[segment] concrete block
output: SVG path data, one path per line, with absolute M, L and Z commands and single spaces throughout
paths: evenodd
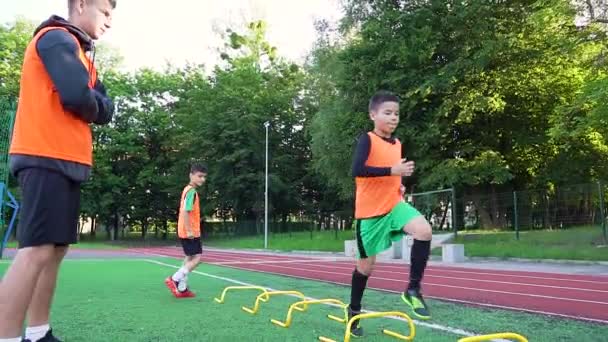
M 402 259 L 409 263 L 410 262 L 411 252 L 411 247 L 413 243 L 413 240 L 411 236 L 407 235 L 400 241 L 401 251 L 401 259 Z
M 402 257 L 403 245 L 402 240 L 395 242 L 392 243 L 392 255 L 393 259 L 401 259 Z
M 356 240 L 346 240 L 345 242 L 344 240 L 345 256 L 348 257 L 356 257 L 357 249 L 357 247 Z
M 459 263 L 465 261 L 464 248 L 464 244 L 443 244 L 442 247 L 442 261 L 448 263 Z

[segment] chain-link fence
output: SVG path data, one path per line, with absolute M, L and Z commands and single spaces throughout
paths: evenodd
M 412 205 L 423 214 L 432 227 L 434 231 L 451 231 L 454 226 L 455 215 L 457 211 L 454 211 L 452 204 L 455 200 L 455 193 L 453 189 L 440 190 L 410 194 L 406 194 L 406 201 Z
M 340 232 L 351 231 L 353 224 L 353 220 L 352 211 L 348 210 L 337 211 L 321 211 L 314 213 L 302 213 L 295 215 L 281 215 L 281 217 L 275 217 L 269 214 L 268 233 L 272 235 L 279 234 L 288 236 L 297 235 L 310 235 L 311 239 L 320 234 L 338 239 L 343 233 Z M 204 227 L 203 232 L 205 238 L 229 238 L 259 236 L 264 235 L 266 229 L 262 216 L 258 219 L 233 221 L 225 220 L 209 220 L 202 223 Z
M 9 175 L 8 162 L 8 152 L 15 114 L 16 109 L 14 101 L 6 98 L 0 98 L 0 182 L 7 184 Z
M 406 201 L 418 209 L 426 218 L 436 232 L 454 232 L 476 230 L 489 230 L 512 231 L 518 239 L 520 231 L 548 229 L 563 229 L 593 226 L 602 231 L 605 237 L 608 212 L 608 183 L 599 182 L 541 190 L 533 190 L 501 192 L 490 189 L 470 189 L 460 192 L 449 189 L 410 194 L 406 194 Z M 299 234 L 308 233 L 312 239 L 317 234 L 324 234 L 331 237 L 327 232 L 335 232 L 335 238 L 342 236 L 340 232 L 353 230 L 353 210 L 337 210 L 328 212 L 304 213 L 297 215 L 286 215 L 279 218 L 269 215 L 268 234 Z M 205 234 L 211 238 L 230 238 L 248 236 L 259 236 L 264 234 L 263 216 L 259 219 L 234 222 L 226 221 L 213 221 L 205 222 Z
M 7 207 L 13 208 L 16 212 L 16 207 L 17 203 L 8 190 L 8 182 L 9 172 L 8 159 L 9 157 L 8 152 L 10 144 L 10 140 L 12 133 L 14 119 L 16 110 L 16 106 L 13 100 L 6 98 L 0 98 L 0 258 L 2 257 L 2 253 L 9 235 L 8 228 L 15 224 L 15 212 L 10 213 Z M 12 224 L 7 225 L 8 221 Z
M 518 239 L 520 231 L 547 229 L 563 229 L 593 226 L 601 230 L 606 239 L 607 202 L 608 184 L 603 182 L 592 183 L 537 190 L 499 192 L 492 189 L 483 192 L 479 190 L 466 193 L 461 196 L 457 196 L 455 221 L 456 225 L 456 231 L 482 229 L 512 230 Z

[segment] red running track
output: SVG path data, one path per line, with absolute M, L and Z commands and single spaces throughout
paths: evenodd
M 585 320 L 608 324 L 608 277 L 535 272 L 486 270 L 470 268 L 435 266 L 430 265 L 426 270 L 423 285 L 425 297 L 469 304 L 516 310 Z M 353 261 L 335 261 L 336 258 L 323 258 L 284 256 L 261 253 L 248 253 L 211 250 L 203 252 L 203 262 L 232 268 L 256 271 L 305 279 L 325 281 L 337 284 L 350 285 Z M 399 293 L 407 286 L 409 266 L 404 264 L 388 263 L 379 263 L 368 283 L 368 288 Z M 162 247 L 164 248 L 147 248 L 130 250 L 142 253 L 182 258 L 184 253 L 178 248 Z

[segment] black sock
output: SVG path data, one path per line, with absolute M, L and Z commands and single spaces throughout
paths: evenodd
M 420 290 L 420 283 L 423 277 L 424 271 L 426 267 L 430 252 L 430 241 L 413 240 L 414 242 L 411 250 L 410 273 L 409 277 L 410 279 L 408 289 L 416 290 Z
M 361 302 L 366 285 L 367 284 L 368 276 L 361 273 L 355 268 L 352 275 L 351 299 L 350 306 L 353 311 L 359 312 L 361 309 Z

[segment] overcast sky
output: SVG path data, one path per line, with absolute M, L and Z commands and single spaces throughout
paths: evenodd
M 179 65 L 189 61 L 198 63 L 213 64 L 218 56 L 213 50 L 222 44 L 214 29 L 235 25 L 240 25 L 251 20 L 264 19 L 268 24 L 268 41 L 278 48 L 280 55 L 294 61 L 301 62 L 315 40 L 314 20 L 323 18 L 335 22 L 340 18 L 339 0 L 175 0 L 168 1 L 153 0 L 119 0 L 114 14 L 113 27 L 101 40 L 119 49 L 125 60 L 125 66 L 130 69 L 146 66 L 153 67 L 162 67 L 167 60 Z M 0 23 L 9 22 L 19 15 L 38 22 L 43 20 L 52 14 L 67 16 L 67 0 L 0 0 Z

